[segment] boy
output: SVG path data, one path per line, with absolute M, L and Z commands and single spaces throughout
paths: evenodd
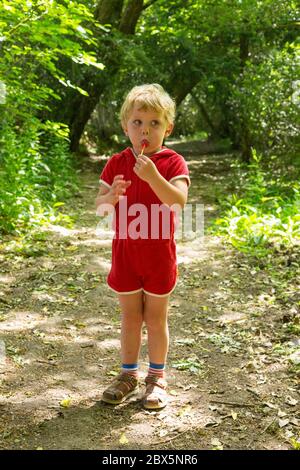
M 185 160 L 175 152 L 162 146 L 164 138 L 170 135 L 174 127 L 175 103 L 159 84 L 135 86 L 127 96 L 121 109 L 121 125 L 133 146 L 110 158 L 100 176 L 100 188 L 96 203 L 98 216 L 113 210 L 115 234 L 112 245 L 112 267 L 107 279 L 108 284 L 118 295 L 122 315 L 121 332 L 121 351 L 122 369 L 120 374 L 110 387 L 103 392 L 102 401 L 112 404 L 119 404 L 137 391 L 138 385 L 138 360 L 141 343 L 142 324 L 146 323 L 148 338 L 149 368 L 146 380 L 146 390 L 141 402 L 145 409 L 162 409 L 167 403 L 167 383 L 165 379 L 165 367 L 169 342 L 167 315 L 169 296 L 175 287 L 177 274 L 176 257 L 176 248 L 174 238 L 174 207 L 184 207 L 188 197 L 189 173 Z M 139 211 L 140 217 L 134 217 Z

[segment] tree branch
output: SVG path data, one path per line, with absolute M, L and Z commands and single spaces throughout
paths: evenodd
M 123 7 L 124 0 L 100 0 L 97 4 L 95 11 L 95 18 L 102 24 L 114 24 L 119 22 L 121 14 Z
M 136 25 L 141 14 L 143 9 L 143 0 L 129 0 L 129 1 L 121 18 L 119 28 L 120 31 L 125 34 L 134 35 L 135 31 Z
M 156 2 L 158 0 L 149 0 L 143 7 L 142 9 L 144 10 L 146 9 Z

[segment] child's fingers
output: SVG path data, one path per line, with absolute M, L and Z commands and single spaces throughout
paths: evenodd
M 131 181 L 130 180 L 126 181 L 122 179 L 118 180 L 115 180 L 112 185 L 112 187 L 121 186 L 119 185 L 127 187 L 131 184 Z
M 113 185 L 114 190 L 115 189 L 119 189 L 119 188 L 123 189 L 127 189 L 130 186 L 131 182 L 132 181 L 120 181 Z
M 122 174 L 118 175 L 115 176 L 113 182 L 114 180 L 114 182 L 118 180 L 122 180 L 124 177 L 124 175 Z
M 127 187 L 131 184 L 131 181 L 130 181 L 126 183 L 128 184 L 123 185 L 119 184 L 114 187 L 113 190 L 113 194 L 116 196 L 123 195 L 126 191 Z

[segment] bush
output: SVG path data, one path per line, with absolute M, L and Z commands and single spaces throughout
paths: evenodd
M 288 182 L 285 177 L 273 178 L 261 165 L 261 159 L 254 150 L 252 154 L 253 161 L 248 170 L 243 185 L 244 190 L 242 195 L 233 194 L 220 203 L 225 215 L 215 221 L 217 231 L 221 234 L 225 234 L 232 245 L 244 252 L 252 253 L 263 257 L 267 252 L 285 247 L 292 247 L 300 242 L 300 182 Z
M 67 147 L 67 142 L 62 136 L 49 132 L 51 125 L 47 124 L 47 130 L 37 119 L 32 119 L 23 124 L 22 129 L 13 129 L 9 122 L 4 124 L 1 129 L 0 172 L 0 230 L 4 233 L 20 233 L 26 229 L 49 222 L 60 221 L 69 222 L 71 219 L 57 211 L 63 204 L 62 200 L 68 197 L 76 186 L 74 179 L 74 170 Z

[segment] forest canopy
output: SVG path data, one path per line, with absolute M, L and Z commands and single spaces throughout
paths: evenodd
M 117 114 L 124 95 L 133 85 L 148 82 L 160 82 L 176 100 L 179 109 L 174 136 L 181 138 L 195 137 L 224 142 L 241 155 L 241 161 L 249 165 L 276 156 L 286 163 L 297 154 L 297 119 L 299 107 L 299 82 L 296 77 L 300 51 L 297 45 L 298 13 L 296 2 L 288 0 L 217 0 L 213 2 L 202 0 L 106 0 L 81 2 L 60 0 L 14 1 L 0 0 L 1 11 L 0 22 L 0 200 L 1 230 L 5 233 L 13 232 L 20 233 L 28 227 L 48 221 L 69 221 L 60 209 L 64 201 L 76 188 L 75 168 L 80 143 L 94 143 L 100 150 L 124 142 Z M 299 190 L 295 185 L 293 194 Z

